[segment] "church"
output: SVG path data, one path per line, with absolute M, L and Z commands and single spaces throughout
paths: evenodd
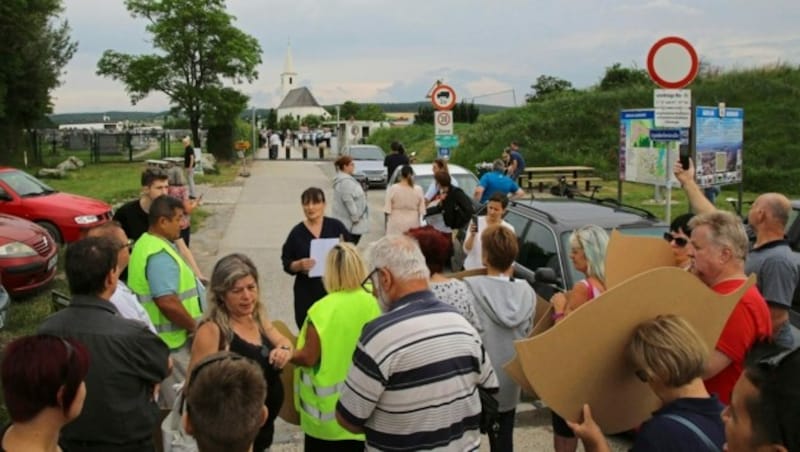
M 287 46 L 287 52 L 284 65 L 284 70 L 281 74 L 281 91 L 283 98 L 277 110 L 277 117 L 279 121 L 286 116 L 293 116 L 297 121 L 309 115 L 321 116 L 324 119 L 330 119 L 331 115 L 319 104 L 309 89 L 304 86 L 297 86 L 298 76 L 294 69 L 293 61 L 291 53 L 291 46 Z

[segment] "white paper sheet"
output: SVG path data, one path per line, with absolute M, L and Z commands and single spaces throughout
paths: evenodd
M 310 246 L 310 258 L 315 259 L 315 265 L 308 272 L 309 277 L 320 277 L 324 274 L 325 268 L 325 263 L 328 253 L 335 245 L 339 243 L 339 238 L 325 238 L 321 239 L 312 239 Z

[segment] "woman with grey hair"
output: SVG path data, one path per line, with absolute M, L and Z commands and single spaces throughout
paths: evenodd
M 605 260 L 608 241 L 608 235 L 604 228 L 594 225 L 586 225 L 574 231 L 570 237 L 570 258 L 575 269 L 584 274 L 586 278 L 576 282 L 570 290 L 564 293 L 557 293 L 550 300 L 553 307 L 553 320 L 558 322 L 587 302 L 595 298 L 606 290 L 605 281 Z M 574 452 L 577 448 L 578 441 L 572 430 L 561 417 L 552 412 L 552 422 L 554 434 L 554 447 L 557 452 Z
M 269 448 L 272 442 L 275 420 L 282 404 L 284 395 L 279 372 L 293 355 L 293 344 L 273 326 L 260 299 L 257 268 L 246 255 L 235 253 L 224 257 L 217 262 L 212 273 L 208 297 L 210 308 L 198 327 L 192 347 L 189 371 L 204 358 L 219 351 L 228 350 L 253 360 L 261 367 L 268 389 L 265 404 L 268 410 L 268 418 L 255 440 L 253 451 L 259 452 Z

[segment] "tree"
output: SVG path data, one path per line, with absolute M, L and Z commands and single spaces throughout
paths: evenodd
M 464 100 L 454 107 L 453 112 L 453 122 L 474 123 L 477 119 L 480 113 L 480 109 L 475 106 L 474 102 L 466 103 Z
M 278 130 L 297 130 L 299 127 L 299 122 L 291 115 L 286 115 L 281 118 L 278 122 L 277 126 Z
M 372 104 L 367 104 L 360 107 L 359 111 L 356 116 L 356 119 L 362 120 L 375 121 L 383 121 L 386 119 L 386 115 L 382 109 L 378 105 Z
M 352 118 L 356 118 L 361 108 L 360 104 L 348 100 L 343 103 L 340 108 L 340 116 L 342 119 L 349 120 L 352 116 Z
M 227 114 L 239 107 L 237 114 L 246 106 L 247 98 L 231 88 L 224 87 L 223 80 L 237 84 L 258 78 L 256 68 L 261 61 L 261 49 L 256 39 L 233 26 L 234 17 L 226 13 L 224 0 L 126 0 L 125 4 L 132 16 L 149 20 L 146 30 L 153 35 L 152 41 L 159 54 L 132 55 L 106 50 L 98 63 L 98 74 L 123 82 L 134 105 L 152 92 L 163 92 L 169 97 L 174 107 L 188 118 L 195 143 L 199 143 L 199 126 L 202 118 L 209 127 L 219 120 L 232 121 L 236 118 Z M 222 94 L 240 94 L 230 97 Z
M 275 109 L 271 108 L 268 113 L 267 115 L 266 122 L 266 128 L 270 130 L 276 130 L 277 126 L 277 113 Z
M 432 106 L 420 106 L 416 115 L 415 114 L 414 123 L 417 124 L 432 124 L 434 120 L 434 111 Z
M 556 77 L 542 74 L 536 79 L 536 83 L 530 86 L 534 92 L 526 95 L 526 101 L 529 103 L 539 101 L 547 97 L 550 97 L 568 92 L 574 92 L 575 90 L 569 81 Z
M 599 89 L 604 91 L 633 86 L 650 85 L 651 83 L 649 76 L 645 70 L 636 68 L 624 68 L 618 62 L 606 68 L 606 72 L 600 82 Z
M 0 158 L 7 158 L 18 146 L 22 131 L 33 127 L 52 111 L 51 91 L 62 83 L 60 79 L 63 69 L 72 57 L 77 48 L 77 43 L 70 40 L 70 29 L 67 21 L 57 22 L 58 16 L 63 11 L 61 0 L 41 0 L 37 1 L 0 1 L 0 97 L 0 153 L 5 153 Z
M 318 128 L 322 123 L 322 117 L 317 115 L 310 114 L 306 116 L 302 119 L 301 124 L 306 126 L 312 129 Z

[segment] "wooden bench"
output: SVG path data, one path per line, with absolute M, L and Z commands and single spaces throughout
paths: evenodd
M 571 175 L 549 175 L 547 176 L 537 176 L 530 178 L 524 178 L 520 177 L 519 186 L 530 191 L 537 190 L 541 193 L 547 187 L 560 185 L 562 177 L 567 185 L 576 188 L 583 184 L 586 191 L 590 191 L 592 185 L 603 181 L 602 177 L 590 176 L 580 176 L 576 177 Z

